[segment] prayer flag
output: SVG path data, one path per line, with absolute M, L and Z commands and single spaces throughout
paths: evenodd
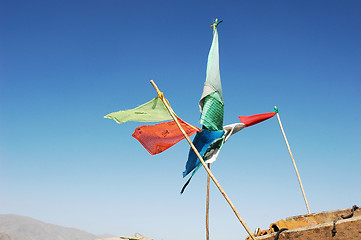
M 207 150 L 204 155 L 204 159 L 206 163 L 211 163 L 215 162 L 219 154 L 220 150 L 224 143 L 228 140 L 230 136 L 246 127 L 245 126 L 243 123 L 235 123 L 233 124 L 227 125 L 223 127 L 224 133 L 225 134 L 221 137 L 225 140 L 223 140 L 221 145 L 217 146 L 213 144 L 211 144 L 209 148 Z
M 197 133 L 193 141 L 193 143 L 196 148 L 202 157 L 207 150 L 210 145 L 217 139 L 221 139 L 224 133 L 224 131 L 210 131 L 203 129 L 202 132 L 197 132 Z M 184 172 L 183 173 L 183 177 L 187 176 L 190 172 L 194 170 L 200 163 L 200 161 L 192 148 L 190 148 L 188 156 L 188 160 L 186 164 L 186 168 Z
M 214 92 L 205 97 L 203 110 L 201 116 L 200 123 L 204 126 L 209 130 L 214 131 L 218 131 L 222 130 L 223 126 L 224 108 L 223 100 L 220 100 L 218 92 Z
M 242 123 L 229 124 L 231 125 L 224 126 L 223 131 L 210 131 L 204 130 L 200 133 L 197 133 L 196 137 L 194 138 L 193 143 L 206 163 L 213 163 L 219 155 L 220 150 L 225 142 L 228 140 L 231 135 L 245 128 L 245 125 Z M 196 173 L 200 166 L 200 161 L 196 155 L 192 148 L 191 148 L 188 156 L 188 160 L 186 164 L 186 169 L 183 173 L 183 178 L 191 172 L 192 172 L 191 177 L 187 181 L 180 192 L 183 193 L 195 173 Z
M 213 27 L 213 39 L 211 47 L 209 52 L 207 64 L 206 80 L 204 84 L 204 88 L 199 104 L 201 115 L 200 123 L 209 130 L 214 131 L 221 131 L 223 128 L 223 122 L 224 106 L 222 94 L 222 89 L 220 76 L 219 63 L 219 55 L 218 36 L 217 27 Z
M 203 92 L 199 104 L 201 113 L 200 122 L 203 126 L 202 132 L 198 132 L 194 138 L 193 143 L 203 159 L 207 162 L 208 160 L 212 162 L 216 159 L 223 144 L 225 139 L 223 127 L 224 110 L 224 106 L 222 94 L 222 89 L 220 77 L 219 62 L 219 52 L 217 26 L 220 22 L 216 20 L 214 24 L 210 27 L 213 27 L 213 38 L 210 50 L 208 56 L 206 76 L 206 80 L 204 84 Z M 183 173 L 183 177 L 184 177 L 193 171 L 191 176 L 183 187 L 181 193 L 183 192 L 193 176 L 200 167 L 200 161 L 191 147 L 188 157 L 188 160 L 186 164 L 186 169 Z
M 133 109 L 122 111 L 114 112 L 107 115 L 103 118 L 107 118 L 115 120 L 118 123 L 123 123 L 128 121 L 151 122 L 155 122 L 168 120 L 172 119 L 172 118 L 161 99 L 158 96 L 150 101 Z
M 223 131 L 212 131 L 204 130 L 197 134 L 193 141 L 193 143 L 206 163 L 213 163 L 216 159 L 222 146 L 229 138 L 233 134 L 243 129 L 246 126 L 242 123 L 237 123 L 224 126 Z M 186 169 L 183 173 L 183 178 L 187 175 L 199 165 L 200 165 L 200 161 L 191 147 L 188 156 L 188 160 L 186 164 Z
M 224 138 L 222 138 L 224 134 L 224 131 L 210 131 L 203 129 L 202 132 L 197 132 L 197 133 L 193 141 L 194 146 L 195 146 L 202 158 L 204 158 L 205 153 L 210 149 L 215 149 L 216 147 L 220 148 L 223 143 Z M 191 147 L 189 152 L 188 159 L 188 160 L 186 164 L 186 169 L 183 173 L 183 177 L 187 176 L 191 171 L 192 173 L 190 177 L 184 185 L 181 190 L 181 194 L 182 194 L 194 175 L 196 173 L 200 166 L 200 161 L 192 148 Z
M 223 145 L 229 138 L 230 136 L 246 127 L 251 126 L 266 120 L 274 116 L 278 112 L 275 109 L 275 112 L 265 113 L 248 116 L 238 116 L 242 123 L 237 123 L 224 126 L 222 131 L 210 131 L 204 130 L 200 133 L 197 133 L 196 137 L 194 138 L 193 143 L 196 147 L 199 152 L 206 163 L 212 163 L 216 160 Z M 186 169 L 183 173 L 183 177 L 187 176 L 191 171 L 192 173 L 190 177 L 182 188 L 181 193 L 183 193 L 185 189 L 190 182 L 194 174 L 196 173 L 200 166 L 200 161 L 191 148 L 186 165 Z
M 247 127 L 251 126 L 266 120 L 274 116 L 277 112 L 275 110 L 274 112 L 258 114 L 249 116 L 239 116 L 240 121 Z
M 139 127 L 135 129 L 135 131 L 132 136 L 138 140 L 150 154 L 154 155 L 162 152 L 174 145 L 185 138 L 181 131 L 179 129 L 174 119 L 173 121 L 169 121 L 161 123 L 154 125 L 144 125 Z M 200 132 L 200 129 L 189 124 L 178 118 L 180 124 L 187 134 L 189 137 L 196 132 Z

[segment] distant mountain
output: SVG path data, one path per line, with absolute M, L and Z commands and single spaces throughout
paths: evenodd
M 63 227 L 47 223 L 42 222 L 38 220 L 27 217 L 15 215 L 0 215 L 0 240 L 92 240 L 99 239 L 99 236 L 94 235 L 78 229 L 72 228 Z
M 13 237 L 5 233 L 0 233 L 0 240 L 21 240 L 19 238 Z

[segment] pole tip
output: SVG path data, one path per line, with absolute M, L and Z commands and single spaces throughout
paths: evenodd
M 210 27 L 212 27 L 217 28 L 218 24 L 219 24 L 224 21 L 221 20 L 220 22 L 217 17 L 214 22 Z
M 278 109 L 277 106 L 274 106 L 274 112 L 278 113 Z

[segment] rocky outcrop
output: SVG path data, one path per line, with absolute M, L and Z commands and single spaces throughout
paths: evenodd
M 152 239 L 145 237 L 138 233 L 136 233 L 136 234 L 132 236 L 122 237 L 114 237 L 110 238 L 96 239 L 99 240 L 152 240 Z
M 342 210 L 317 213 L 313 214 L 305 215 L 286 218 L 286 221 L 296 221 L 303 218 L 313 216 L 320 224 L 312 226 L 294 229 L 286 230 L 279 233 L 279 239 L 286 240 L 310 240 L 321 239 L 344 240 L 350 240 L 361 239 L 361 209 L 356 210 L 350 217 L 352 209 L 346 209 Z M 278 233 L 273 233 L 266 235 L 257 237 L 256 240 L 274 240 L 277 234 Z M 349 218 L 346 216 L 349 215 Z

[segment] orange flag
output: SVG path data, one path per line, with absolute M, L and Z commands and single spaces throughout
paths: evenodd
M 138 140 L 146 149 L 150 154 L 154 155 L 162 152 L 174 145 L 185 138 L 181 131 L 179 129 L 177 125 L 174 120 L 160 123 L 155 125 L 143 125 L 135 129 L 135 131 L 132 136 Z M 178 118 L 178 120 L 182 127 L 184 129 L 188 136 L 190 136 L 196 132 L 200 132 L 200 129 L 189 124 Z

